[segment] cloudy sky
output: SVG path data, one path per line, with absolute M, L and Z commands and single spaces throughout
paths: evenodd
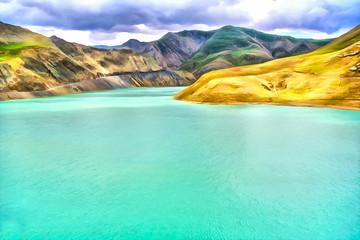
M 338 36 L 359 24 L 360 24 L 360 0 L 0 0 L 0 21 L 16 25 L 23 26 L 47 36 L 56 35 L 67 40 L 90 45 L 100 44 L 113 45 L 121 44 L 131 38 L 135 38 L 144 41 L 156 40 L 168 31 L 178 31 L 186 29 L 195 29 L 206 30 L 215 29 L 225 25 L 232 25 L 252 28 L 270 33 L 289 35 L 306 38 L 325 38 Z

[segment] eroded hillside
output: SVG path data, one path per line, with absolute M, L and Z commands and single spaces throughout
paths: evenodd
M 109 75 L 113 75 L 130 72 L 145 72 L 162 70 L 163 68 L 154 61 L 138 54 L 131 50 L 127 49 L 118 49 L 108 50 L 98 49 L 74 43 L 70 43 L 56 37 L 48 38 L 23 28 L 3 23 L 0 22 L 0 92 L 21 91 L 43 91 L 54 87 L 76 82 L 93 79 L 100 76 Z

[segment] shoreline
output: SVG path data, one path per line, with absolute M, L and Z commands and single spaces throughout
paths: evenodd
M 360 108 L 347 106 L 331 105 L 320 104 L 298 103 L 287 103 L 265 102 L 206 102 L 194 101 L 179 99 L 174 96 L 171 96 L 172 99 L 183 102 L 189 104 L 193 104 L 216 105 L 263 105 L 282 106 L 301 107 L 324 108 L 338 109 L 341 110 L 360 111 Z M 21 98 L 14 98 L 12 99 L 10 98 L 2 100 L 0 97 L 0 102 L 6 102 L 18 100 L 32 99 L 36 99 L 56 97 L 70 95 L 84 94 L 87 93 L 107 91 L 119 89 L 122 88 L 116 88 L 112 89 L 106 89 L 94 91 L 80 92 L 72 93 L 68 93 L 56 95 L 57 94 L 52 94 L 48 91 L 43 91 L 44 95 L 42 96 L 35 96 L 31 94 L 33 92 L 15 92 L 23 96 L 25 95 L 27 97 Z M 133 88 L 154 88 L 152 87 L 130 87 Z M 185 87 L 183 86 L 167 86 L 170 87 Z M 20 94 L 23 93 L 24 95 Z
M 355 107 L 351 107 L 334 105 L 314 104 L 305 104 L 297 103 L 299 104 L 285 103 L 265 102 L 227 102 L 223 103 L 215 102 L 206 102 L 192 101 L 188 100 L 178 99 L 173 96 L 171 97 L 177 101 L 181 101 L 188 104 L 194 104 L 215 105 L 265 105 L 282 106 L 301 107 L 322 108 L 327 108 L 343 110 L 358 111 L 360 111 L 360 106 L 359 108 Z
M 151 86 L 147 87 L 136 87 L 124 88 L 120 88 L 108 89 L 91 91 L 83 92 L 70 93 L 64 94 L 54 95 L 50 95 L 35 96 L 30 94 L 33 92 L 16 92 L 19 93 L 25 93 L 22 96 L 26 95 L 28 97 L 22 98 L 17 98 L 1 100 L 1 91 L 0 94 L 0 103 L 2 102 L 6 102 L 22 100 L 39 99 L 44 99 L 56 97 L 60 97 L 67 96 L 85 94 L 98 93 L 102 92 L 118 90 L 123 89 L 131 89 L 158 88 L 175 88 L 177 87 L 184 88 L 188 86 L 160 86 L 162 87 L 154 86 L 155 87 Z M 45 92 L 47 91 L 42 91 Z

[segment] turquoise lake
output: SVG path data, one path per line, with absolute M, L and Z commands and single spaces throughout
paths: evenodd
M 333 109 L 271 106 L 223 106 L 188 104 L 170 98 L 183 88 L 149 88 L 145 89 L 126 89 L 49 98 L 0 102 L 0 240 L 30 239 L 35 240 L 63 240 L 158 239 L 291 239 L 297 240 L 322 239 L 360 239 L 360 112 Z

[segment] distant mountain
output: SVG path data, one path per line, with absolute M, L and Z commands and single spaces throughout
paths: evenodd
M 205 74 L 194 84 L 180 92 L 175 98 L 182 100 L 218 104 L 242 104 L 247 103 L 295 105 L 306 106 L 326 106 L 360 110 L 360 24 L 353 29 L 325 46 L 313 52 L 307 54 L 279 59 L 260 64 L 220 70 Z M 300 53 L 314 42 L 301 40 L 293 49 Z M 288 42 L 283 39 L 280 50 Z M 263 41 L 258 35 L 257 38 L 259 42 Z M 273 50 L 272 55 L 277 51 Z
M 135 39 L 130 39 L 125 43 L 121 45 L 107 46 L 109 45 L 96 45 L 92 46 L 95 48 L 102 49 L 131 49 L 135 51 L 139 51 L 140 50 L 147 44 L 149 43 L 145 42 L 141 42 Z
M 118 48 L 126 48 L 131 49 L 135 51 L 140 51 L 144 46 L 148 44 L 147 42 L 141 42 L 135 39 L 131 39 L 129 40 L 125 43 L 119 46 Z
M 141 54 L 152 58 L 160 65 L 165 68 L 172 69 L 179 69 L 191 72 L 198 77 L 207 72 L 214 70 L 238 66 L 260 63 L 279 58 L 297 55 L 311 52 L 323 46 L 332 41 L 332 39 L 319 40 L 305 39 L 297 39 L 292 37 L 269 34 L 251 29 L 230 26 L 226 26 L 217 30 L 207 31 L 201 31 L 195 30 L 172 33 L 168 33 L 160 39 L 156 41 L 146 43 L 132 39 L 116 48 L 129 48 Z

